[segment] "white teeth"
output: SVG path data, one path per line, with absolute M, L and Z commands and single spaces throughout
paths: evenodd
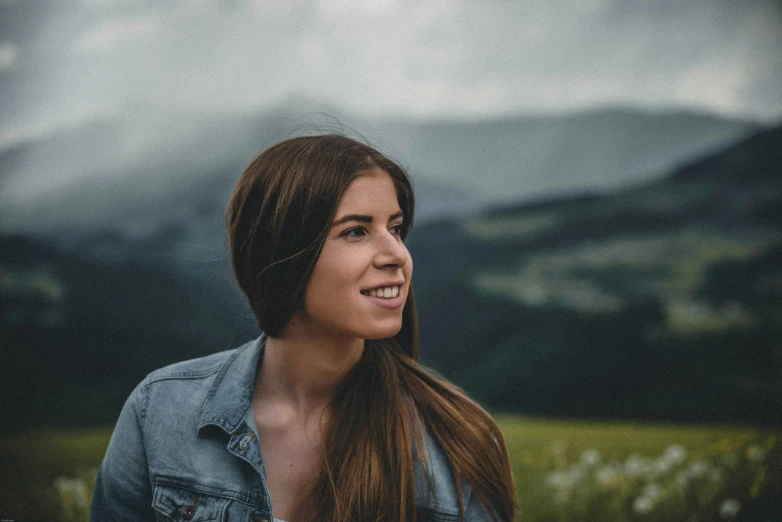
M 398 286 L 391 287 L 379 288 L 369 290 L 365 292 L 365 294 L 373 297 L 384 298 L 391 298 L 395 297 L 399 295 L 400 287 Z

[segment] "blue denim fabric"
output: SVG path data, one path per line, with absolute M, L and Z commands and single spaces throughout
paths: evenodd
M 263 461 L 254 431 L 245 420 L 251 405 L 255 375 L 265 340 L 261 337 L 239 348 L 176 364 L 152 372 L 133 390 L 122 410 L 97 477 L 91 508 L 91 521 L 255 521 L 270 522 L 272 511 Z M 419 520 L 430 522 L 459 521 L 455 484 L 448 461 L 438 442 L 429 435 L 427 442 L 427 469 L 416 464 L 416 501 Z M 491 517 L 466 483 L 461 487 L 466 519 L 470 521 L 490 521 Z M 434 492 L 429 491 L 424 476 L 428 471 Z

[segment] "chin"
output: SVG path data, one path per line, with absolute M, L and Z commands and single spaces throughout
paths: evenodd
M 366 339 L 371 340 L 383 339 L 393 337 L 398 334 L 402 327 L 402 320 L 394 323 L 387 326 L 379 327 L 374 329 L 373 328 L 371 332 L 367 332 L 363 337 Z

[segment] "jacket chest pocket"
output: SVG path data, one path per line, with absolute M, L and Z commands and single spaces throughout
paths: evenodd
M 226 522 L 229 499 L 200 493 L 176 487 L 157 485 L 155 489 L 152 506 L 155 510 L 158 522 Z

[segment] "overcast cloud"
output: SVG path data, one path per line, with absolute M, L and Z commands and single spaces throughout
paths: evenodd
M 179 108 L 211 111 L 261 109 L 292 100 L 306 100 L 368 116 L 441 117 L 488 117 L 522 113 L 560 112 L 616 104 L 652 109 L 683 107 L 767 121 L 782 118 L 782 10 L 779 3 L 765 0 L 675 1 L 566 0 L 555 2 L 448 0 L 397 1 L 391 0 L 180 1 L 88 0 L 73 4 L 40 0 L 0 0 L 0 142 L 104 113 L 136 107 Z

